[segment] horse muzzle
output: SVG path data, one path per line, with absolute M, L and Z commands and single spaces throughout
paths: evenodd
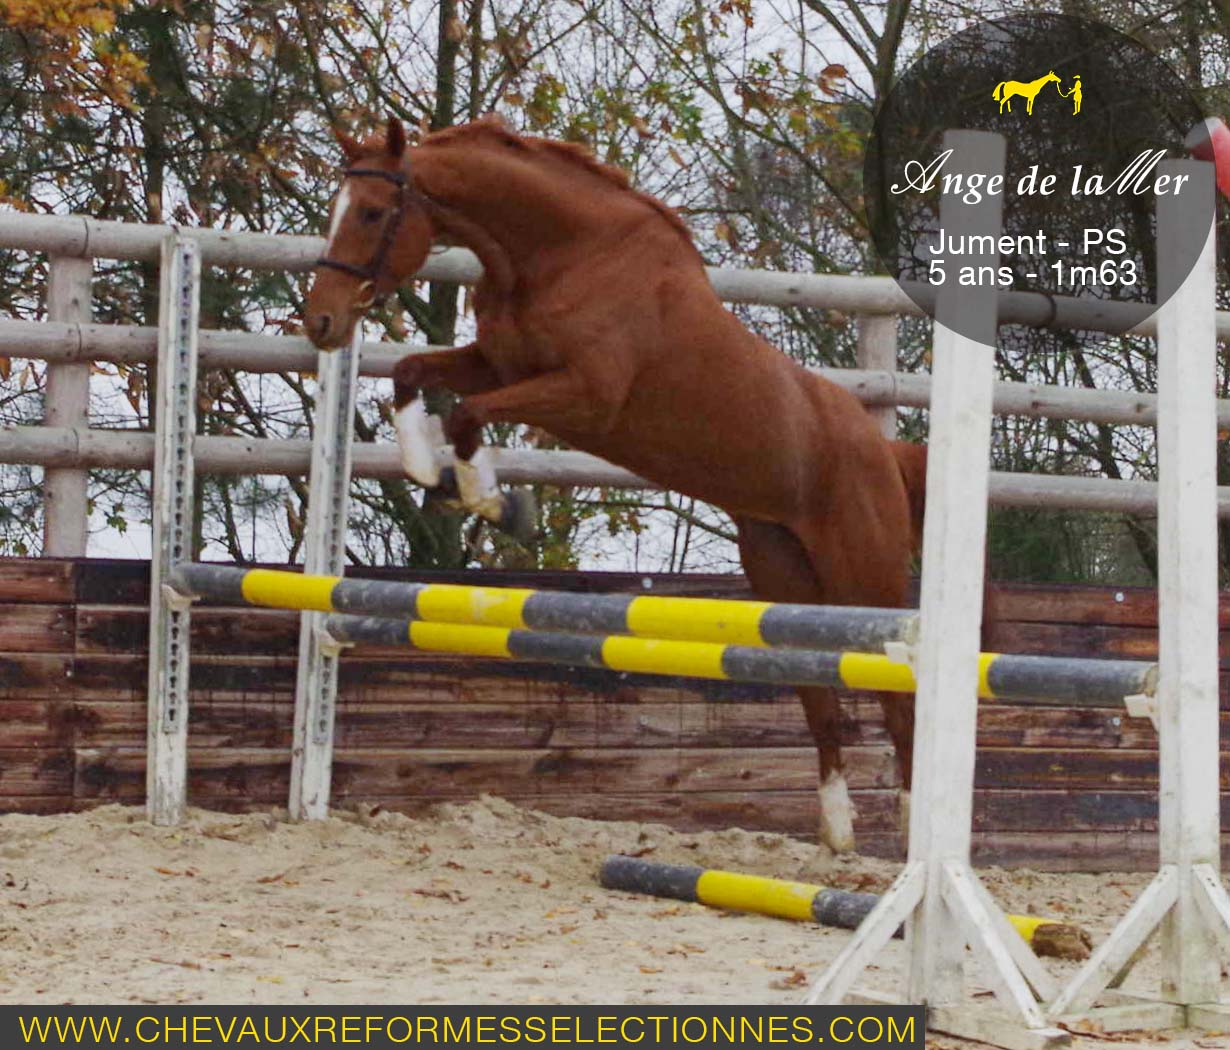
M 311 343 L 319 350 L 333 350 L 345 345 L 349 342 L 360 314 L 352 312 L 340 319 L 333 312 L 322 311 L 308 315 L 305 319 L 304 329 Z

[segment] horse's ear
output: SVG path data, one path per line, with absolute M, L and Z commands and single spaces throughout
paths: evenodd
M 388 118 L 386 143 L 388 152 L 394 159 L 400 159 L 406 147 L 406 132 L 403 124 L 399 118 L 391 114 Z
M 335 128 L 334 133 L 336 139 L 348 164 L 353 164 L 362 153 L 361 145 L 351 136 L 342 130 Z

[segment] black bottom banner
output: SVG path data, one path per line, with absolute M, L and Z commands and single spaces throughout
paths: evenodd
M 838 1048 L 923 1047 L 924 1016 L 922 1007 L 852 1006 L 830 1007 L 485 1006 L 479 1007 L 183 1007 L 124 1006 L 91 1008 L 0 1007 L 0 1045 L 14 1047 L 92 1047 L 139 1046 L 162 1047 L 358 1046 L 378 1048 L 423 1047 L 471 1048 L 551 1046 L 633 1048 L 681 1047 L 696 1050 L 773 1046 L 786 1047 L 825 1044 Z

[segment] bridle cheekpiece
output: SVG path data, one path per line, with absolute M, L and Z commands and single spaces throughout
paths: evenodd
M 382 303 L 385 296 L 375 295 L 375 284 L 384 272 L 388 254 L 395 240 L 408 204 L 415 198 L 424 197 L 404 171 L 391 172 L 376 168 L 350 168 L 344 172 L 343 179 L 364 177 L 382 179 L 398 187 L 399 191 L 393 210 L 386 219 L 379 243 L 371 260 L 365 265 L 361 266 L 322 256 L 316 260 L 316 266 L 330 268 L 361 279 L 364 283 L 360 287 L 360 292 L 368 291 L 372 293 L 369 299 L 355 304 L 357 308 L 363 309 Z

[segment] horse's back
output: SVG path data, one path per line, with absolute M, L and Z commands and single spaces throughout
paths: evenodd
M 485 303 L 479 339 L 501 376 L 515 372 L 518 378 L 562 368 L 577 372 L 592 397 L 618 399 L 607 428 L 584 431 L 556 427 L 556 436 L 665 486 L 739 514 L 795 527 L 822 518 L 855 542 L 896 549 L 895 532 L 909 538 L 909 518 L 900 470 L 889 444 L 855 395 L 809 371 L 753 333 L 719 299 L 692 244 L 657 216 L 623 230 L 607 229 L 561 253 L 542 274 L 551 278 L 525 283 L 512 303 Z

